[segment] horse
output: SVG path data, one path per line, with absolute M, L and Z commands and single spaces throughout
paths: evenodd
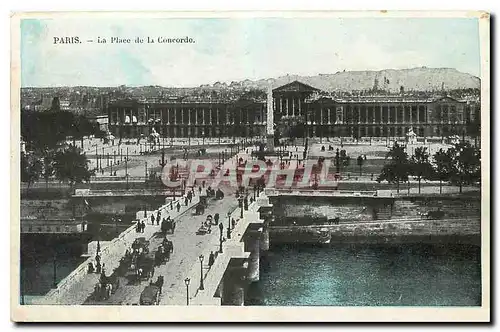
M 173 253 L 173 242 L 169 240 L 166 238 L 165 237 L 162 243 L 163 246 L 167 252 L 172 253 Z
M 98 300 L 105 300 L 110 298 L 113 290 L 113 286 L 112 285 L 108 283 L 104 284 L 102 283 L 98 283 L 95 287 L 95 294 Z

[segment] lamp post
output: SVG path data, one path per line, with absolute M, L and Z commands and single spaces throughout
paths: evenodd
M 187 278 L 184 280 L 186 287 L 186 305 L 189 305 L 189 288 L 190 280 L 191 279 Z
M 127 145 L 126 151 L 125 168 L 126 185 L 126 189 L 128 190 L 129 189 L 128 184 L 129 186 L 128 166 L 128 147 Z
M 243 218 L 243 198 L 241 195 L 238 199 L 238 203 L 240 208 L 240 218 Z
M 219 249 L 219 253 L 223 253 L 222 243 L 223 231 L 223 226 L 222 221 L 220 224 L 219 222 L 220 236 L 219 243 L 220 241 Z
M 228 239 L 231 239 L 231 213 L 229 212 L 227 213 L 228 219 L 227 236 Z
M 200 264 L 200 285 L 199 290 L 204 290 L 203 277 L 203 263 L 204 257 L 202 254 L 199 256 Z

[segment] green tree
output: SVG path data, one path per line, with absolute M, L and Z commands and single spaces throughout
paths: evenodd
M 467 142 L 458 143 L 447 151 L 452 159 L 451 167 L 450 180 L 451 183 L 459 186 L 460 193 L 462 193 L 463 185 L 473 184 L 480 180 L 480 150 L 473 147 Z
M 409 170 L 411 175 L 417 177 L 418 183 L 418 189 L 419 195 L 421 192 L 421 179 L 430 179 L 433 172 L 432 165 L 429 160 L 429 155 L 426 147 L 417 147 L 415 150 L 413 155 L 410 160 L 410 168 Z
M 80 149 L 74 146 L 71 146 L 63 150 L 55 153 L 54 164 L 55 174 L 60 181 L 67 181 L 72 185 L 79 183 L 88 182 L 93 174 L 93 172 L 89 170 L 87 157 L 83 154 L 82 154 Z
M 29 191 L 30 185 L 39 179 L 42 171 L 42 163 L 40 159 L 36 157 L 34 153 L 21 153 L 21 167 L 20 172 L 22 182 L 27 183 Z
M 434 172 L 434 177 L 440 180 L 440 195 L 442 192 L 442 181 L 449 181 L 451 172 L 452 164 L 452 159 L 447 149 L 445 150 L 441 149 L 433 155 L 434 161 L 434 168 L 433 166 Z
M 379 183 L 384 180 L 389 183 L 393 183 L 397 184 L 397 191 L 399 194 L 400 184 L 402 182 L 407 182 L 409 173 L 409 162 L 407 153 L 405 151 L 404 147 L 401 146 L 396 142 L 389 152 L 387 154 L 386 158 L 390 158 L 392 160 L 387 164 L 385 164 L 381 171 L 381 172 L 377 179 Z

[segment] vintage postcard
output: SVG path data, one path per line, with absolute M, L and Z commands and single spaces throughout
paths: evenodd
M 23 322 L 78 322 L 247 321 L 359 322 L 364 321 L 486 322 L 490 320 L 490 105 L 489 14 L 482 12 L 378 12 L 15 13 L 12 17 L 12 115 L 11 319 Z

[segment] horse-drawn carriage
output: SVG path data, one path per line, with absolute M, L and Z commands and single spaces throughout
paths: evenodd
M 199 202 L 196 206 L 195 213 L 196 215 L 200 215 L 204 213 L 207 205 L 207 196 L 200 196 L 200 200 Z
M 145 253 L 145 254 L 149 253 L 149 246 L 150 242 L 143 237 L 137 237 L 132 244 L 132 248 L 134 252 L 141 254 L 141 253 Z
M 138 255 L 133 259 L 131 264 L 127 272 L 126 271 L 126 276 L 131 282 L 135 282 L 152 278 L 154 275 L 155 265 L 155 261 L 154 257 L 148 255 L 142 254 L 144 255 Z
M 155 265 L 158 266 L 170 260 L 170 250 L 167 250 L 164 245 L 160 245 L 155 253 Z
M 168 219 L 161 222 L 161 231 L 164 235 L 169 234 L 167 233 L 173 234 L 175 230 L 175 221 L 172 219 Z
M 197 231 L 196 234 L 199 235 L 203 235 L 211 233 L 211 227 L 213 223 L 213 220 L 212 215 L 208 215 L 206 220 L 202 223 L 200 227 Z
M 140 299 L 139 304 L 142 305 L 158 305 L 160 301 L 160 296 L 162 292 L 162 288 L 164 283 L 164 279 L 163 276 L 158 276 L 157 281 L 153 283 L 152 281 L 148 286 L 145 287 L 140 296 Z
M 162 245 L 165 249 L 167 251 L 170 253 L 173 253 L 173 242 L 169 240 L 165 237 L 162 242 Z
M 207 198 L 215 197 L 215 193 L 216 193 L 214 189 L 213 189 L 209 186 L 206 191 Z
M 99 301 L 106 300 L 110 298 L 111 294 L 115 293 L 118 288 L 119 288 L 120 284 L 118 276 L 114 273 L 110 276 L 106 276 L 105 274 L 101 274 L 100 280 L 95 286 L 93 295 L 95 300 Z
M 221 189 L 217 189 L 217 191 L 215 193 L 215 198 L 218 200 L 220 200 L 224 198 L 224 194 Z

